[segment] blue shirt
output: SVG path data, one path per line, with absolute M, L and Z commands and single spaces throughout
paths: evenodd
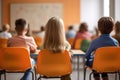
M 87 60 L 87 63 L 86 64 L 91 67 L 93 62 L 93 60 L 94 58 L 92 53 L 98 48 L 102 47 L 111 46 L 118 46 L 119 44 L 117 40 L 113 38 L 108 34 L 102 34 L 100 37 L 92 41 L 92 43 L 90 45 L 89 49 L 87 51 L 85 56 Z
M 67 39 L 72 38 L 74 38 L 76 36 L 76 32 L 73 30 L 69 30 L 66 34 Z

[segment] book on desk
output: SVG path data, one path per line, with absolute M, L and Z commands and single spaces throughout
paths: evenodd
M 69 51 L 73 54 L 71 55 L 86 55 L 84 54 L 86 53 L 81 50 L 71 50 Z

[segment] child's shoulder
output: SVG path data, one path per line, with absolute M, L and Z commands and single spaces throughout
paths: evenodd
M 114 42 L 118 42 L 118 40 L 112 37 L 111 37 Z
M 31 40 L 31 39 L 35 39 L 31 36 L 26 36 L 23 38 Z

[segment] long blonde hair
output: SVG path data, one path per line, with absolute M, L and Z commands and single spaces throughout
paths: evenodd
M 57 17 L 53 17 L 49 19 L 46 25 L 45 34 L 44 43 L 43 44 L 44 48 L 49 50 L 55 53 L 59 52 L 63 52 L 61 51 L 65 50 L 65 42 L 66 44 L 65 34 L 64 25 L 62 19 L 56 18 Z

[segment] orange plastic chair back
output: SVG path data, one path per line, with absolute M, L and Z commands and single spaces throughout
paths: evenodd
M 53 77 L 60 76 L 64 75 L 69 74 L 72 72 L 72 67 L 69 54 L 68 51 L 65 50 L 63 53 L 53 53 L 48 50 L 41 50 L 39 53 L 37 62 L 36 66 L 36 70 L 37 74 L 44 75 L 48 77 Z
M 76 40 L 75 44 L 74 49 L 80 49 L 81 45 L 82 39 L 81 40 L 80 38 Z
M 0 71 L 2 69 L 1 65 L 2 61 L 1 62 L 2 54 L 2 49 L 0 47 Z
M 7 43 L 8 39 L 2 38 L 0 38 L 0 48 L 3 48 L 7 47 Z
M 42 38 L 38 36 L 34 36 L 34 39 L 38 48 L 43 44 L 43 39 Z
M 73 46 L 74 40 L 74 38 L 69 38 L 68 41 L 69 42 L 71 46 Z
M 101 47 L 103 48 L 98 48 L 95 53 L 94 58 L 93 65 L 93 69 L 99 72 L 115 72 L 119 70 L 120 70 L 120 47 Z
M 2 68 L 3 69 L 7 71 L 14 71 L 12 72 L 17 71 L 24 71 L 32 67 L 31 66 L 30 58 L 28 50 L 24 48 L 13 47 L 9 47 L 7 48 L 2 48 L 2 52 L 1 56 L 3 57 L 0 58 L 1 64 L 0 64 Z

